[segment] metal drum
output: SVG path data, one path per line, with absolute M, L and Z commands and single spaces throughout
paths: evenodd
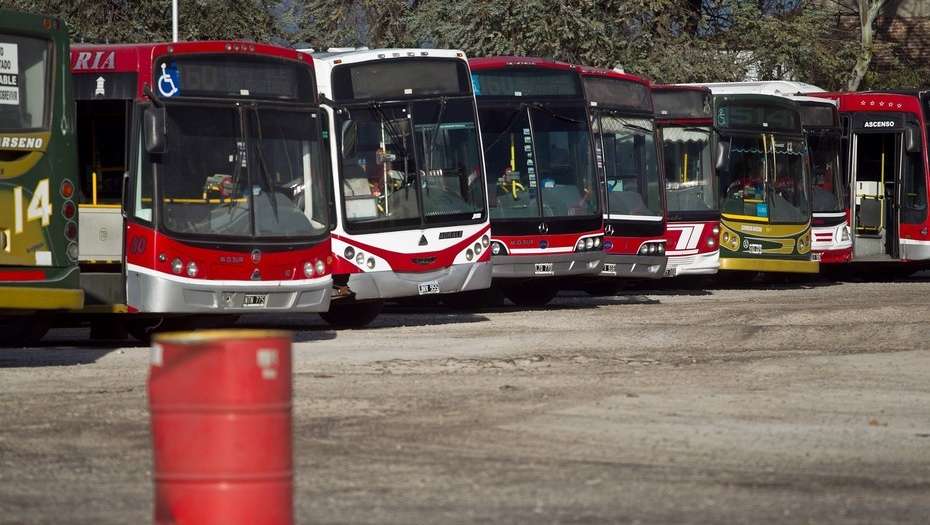
M 158 335 L 152 346 L 148 388 L 154 456 L 155 502 L 155 522 L 159 524 L 293 524 L 293 484 L 291 402 L 292 390 L 291 357 L 291 333 L 261 330 L 217 330 Z

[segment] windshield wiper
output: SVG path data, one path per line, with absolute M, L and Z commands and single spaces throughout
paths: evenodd
M 371 109 L 377 113 L 389 135 L 393 144 L 398 150 L 401 155 L 404 159 L 409 159 L 409 156 L 406 150 L 404 136 L 397 128 L 394 123 L 387 115 L 383 108 L 383 104 L 373 102 L 369 104 L 370 109 Z
M 648 128 L 627 122 L 628 121 L 623 121 L 623 126 L 630 129 L 648 134 L 652 134 L 654 131 Z
M 584 124 L 584 121 L 563 115 L 540 103 L 537 102 L 530 104 L 530 107 L 542 111 L 559 120 L 560 120 L 576 124 Z
M 257 136 L 256 140 L 259 162 L 259 170 L 262 177 L 268 188 L 269 193 L 269 199 L 271 202 L 271 207 L 276 221 L 279 221 L 277 203 L 274 188 L 274 183 L 268 170 L 263 151 L 263 136 L 260 115 L 257 107 L 253 107 L 252 110 L 255 116 L 257 128 Z M 254 191 L 253 198 L 254 200 Z
M 521 112 L 525 110 L 528 105 L 525 103 L 521 102 L 518 107 L 514 109 L 512 113 L 508 117 L 508 123 L 503 127 L 501 132 L 492 140 L 488 143 L 484 144 L 484 152 L 486 153 L 500 140 L 511 132 L 511 127 L 519 116 Z
M 440 100 L 440 107 L 436 122 L 435 122 L 432 133 L 427 144 L 427 161 L 426 163 L 427 173 L 434 168 L 432 162 L 434 145 L 439 133 L 447 104 L 447 98 L 443 96 Z

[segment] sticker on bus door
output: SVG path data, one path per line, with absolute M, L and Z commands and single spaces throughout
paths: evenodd
M 18 82 L 18 45 L 14 43 L 0 43 L 0 104 L 7 105 L 20 105 L 20 100 Z

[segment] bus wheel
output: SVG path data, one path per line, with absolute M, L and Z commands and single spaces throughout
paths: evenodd
M 624 283 L 617 279 L 602 279 L 604 280 L 587 283 L 582 287 L 582 290 L 592 297 L 610 297 L 615 296 L 624 290 Z
M 448 307 L 459 310 L 472 310 L 489 307 L 500 306 L 504 304 L 504 297 L 498 287 L 492 287 L 484 290 L 477 290 L 448 294 L 442 297 L 442 302 Z
M 12 348 L 30 346 L 39 342 L 46 334 L 50 328 L 50 324 L 46 319 L 38 318 L 32 318 L 27 321 L 22 317 L 15 317 L 11 318 L 0 318 L 0 347 Z
M 147 346 L 151 344 L 152 338 L 158 331 L 164 327 L 165 323 L 165 319 L 148 319 L 135 320 L 127 323 L 127 330 L 130 335 L 141 343 Z
M 504 296 L 516 305 L 524 307 L 536 307 L 545 305 L 555 298 L 559 291 L 556 286 L 543 283 L 527 282 L 521 285 L 504 287 L 503 292 Z
M 320 315 L 326 322 L 335 327 L 342 328 L 360 328 L 368 325 L 379 315 L 383 308 L 384 304 L 382 301 L 370 301 L 366 302 L 342 304 L 336 303 L 331 304 L 329 312 L 320 313 Z

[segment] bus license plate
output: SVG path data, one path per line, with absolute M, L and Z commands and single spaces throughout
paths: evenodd
M 822 254 L 818 252 L 814 252 L 813 254 L 812 252 L 812 260 L 818 262 L 822 260 Z
M 253 307 L 258 308 L 265 307 L 267 302 L 267 295 L 245 295 L 243 301 L 243 307 Z
M 422 283 L 418 284 L 418 291 L 419 295 L 423 295 L 436 294 L 440 293 L 440 288 L 437 281 Z
M 553 263 L 535 263 L 535 275 L 553 275 Z
M 614 263 L 603 263 L 602 274 L 616 275 L 616 264 Z

